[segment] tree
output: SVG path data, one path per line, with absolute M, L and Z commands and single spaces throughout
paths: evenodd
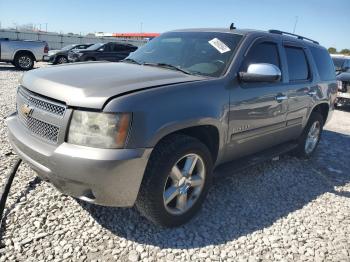
M 348 49 L 342 49 L 340 52 L 341 54 L 346 55 L 350 55 L 350 50 Z
M 337 52 L 336 48 L 332 47 L 330 47 L 329 49 L 328 47 L 328 52 L 331 54 L 336 54 Z

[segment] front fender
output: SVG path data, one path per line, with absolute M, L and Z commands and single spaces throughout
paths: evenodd
M 220 144 L 219 149 L 223 146 L 227 137 L 228 123 L 229 91 L 225 86 L 222 79 L 206 80 L 158 87 L 136 92 L 118 97 L 110 101 L 102 111 L 109 112 L 132 112 L 133 117 L 131 130 L 127 142 L 127 148 L 133 148 L 144 147 L 142 148 L 154 147 L 162 138 L 171 133 L 190 127 L 208 125 L 216 127 L 218 131 Z

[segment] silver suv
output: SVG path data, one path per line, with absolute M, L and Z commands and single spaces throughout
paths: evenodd
M 316 42 L 306 38 L 274 30 L 268 32 L 248 30 L 226 29 L 194 29 L 167 32 L 149 42 L 121 62 L 94 62 L 65 65 L 35 70 L 25 74 L 18 89 L 17 98 L 17 111 L 7 118 L 9 138 L 15 151 L 44 179 L 56 186 L 61 192 L 92 203 L 110 206 L 130 207 L 135 204 L 140 212 L 152 222 L 165 226 L 175 226 L 185 223 L 198 211 L 211 184 L 213 169 L 225 168 L 231 170 L 230 165 L 252 154 L 270 156 L 272 152 L 280 152 L 293 149 L 294 153 L 302 157 L 309 157 L 314 152 L 319 141 L 323 126 L 330 117 L 333 110 L 337 89 L 334 66 L 328 52 Z

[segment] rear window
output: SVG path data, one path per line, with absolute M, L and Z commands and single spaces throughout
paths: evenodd
M 311 52 L 315 62 L 320 78 L 322 81 L 333 80 L 335 79 L 335 70 L 334 65 L 330 56 L 327 50 L 325 49 L 318 48 L 314 47 L 310 47 Z
M 303 49 L 301 48 L 289 46 L 284 46 L 285 50 L 287 59 L 289 78 L 290 81 L 301 81 L 309 79 L 309 69 L 305 53 Z

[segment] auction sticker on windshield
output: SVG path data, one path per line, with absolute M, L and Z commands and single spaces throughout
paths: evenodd
M 227 52 L 231 50 L 228 46 L 224 45 L 226 44 L 224 43 L 220 40 L 221 39 L 215 38 L 207 42 L 210 44 L 222 54 Z

